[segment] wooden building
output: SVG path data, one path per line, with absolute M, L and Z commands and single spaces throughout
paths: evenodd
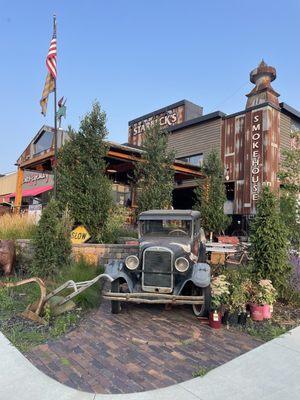
M 43 126 L 35 136 L 21 155 L 17 162 L 18 167 L 17 178 L 17 183 L 15 192 L 10 194 L 10 198 L 13 202 L 15 210 L 18 211 L 34 205 L 43 204 L 47 203 L 48 199 L 53 187 L 54 141 L 54 129 L 48 126 Z M 142 148 L 128 144 L 124 145 L 112 142 L 108 142 L 109 148 L 106 158 L 107 168 L 106 174 L 112 179 L 113 192 L 116 203 L 126 205 L 134 208 L 136 204 L 135 193 L 132 181 L 134 167 L 137 162 L 140 162 L 144 150 Z M 174 181 L 174 185 L 186 179 L 198 181 L 204 177 L 199 167 L 181 160 L 175 160 L 173 166 L 175 172 Z M 68 139 L 68 133 L 60 128 L 58 131 L 58 147 L 61 147 Z
M 227 115 L 219 110 L 203 116 L 202 109 L 197 116 L 183 120 L 178 117 L 174 118 L 177 122 L 166 127 L 170 133 L 168 146 L 175 151 L 177 159 L 197 165 L 201 165 L 205 156 L 213 149 L 218 150 L 224 166 L 224 184 L 226 185 L 227 201 L 224 206 L 225 212 L 233 216 L 233 229 L 242 229 L 247 230 L 248 219 L 256 213 L 256 203 L 263 185 L 267 185 L 274 190 L 278 190 L 280 185 L 277 175 L 280 165 L 282 150 L 291 146 L 290 133 L 294 130 L 300 130 L 300 112 L 283 102 L 279 102 L 279 96 L 270 83 L 276 79 L 276 70 L 263 61 L 250 74 L 250 81 L 255 85 L 250 93 L 246 94 L 247 99 L 246 104 L 242 111 Z M 193 189 L 196 181 L 185 180 L 176 184 L 174 202 L 176 208 L 190 208 L 193 204 Z M 141 117 L 129 123 L 129 142 L 142 144 L 143 129 L 137 129 L 138 125 L 143 126 L 143 122 L 155 119 L 156 112 Z M 169 110 L 176 113 L 176 104 L 160 110 L 161 114 L 165 109 L 165 115 Z
M 17 175 L 16 171 L 11 173 L 5 174 L 1 176 L 0 177 L 0 203 L 5 202 L 9 202 L 9 197 L 11 193 L 15 191 L 17 179 Z
M 204 115 L 202 107 L 185 100 L 170 105 L 137 118 L 129 122 L 128 139 L 126 144 L 109 143 L 107 174 L 111 176 L 114 184 L 116 202 L 126 203 L 129 198 L 134 206 L 134 191 L 130 179 L 135 163 L 139 161 L 143 152 L 143 135 L 146 129 L 156 123 L 170 132 L 168 147 L 176 151 L 176 159 L 174 163 L 175 177 L 173 202 L 174 208 L 191 208 L 194 202 L 193 191 L 200 178 L 204 177 L 200 170 L 204 158 L 213 148 L 218 150 L 224 166 L 224 184 L 226 185 L 227 201 L 224 206 L 225 213 L 233 215 L 233 228 L 247 230 L 248 219 L 256 213 L 256 203 L 263 185 L 268 185 L 274 190 L 278 190 L 280 183 L 277 177 L 282 149 L 287 148 L 291 145 L 290 135 L 291 131 L 300 129 L 300 112 L 283 102 L 279 102 L 279 95 L 270 84 L 276 77 L 276 70 L 263 61 L 250 74 L 250 80 L 254 85 L 242 110 L 230 115 L 217 111 Z M 51 171 L 54 153 L 52 128 L 44 125 L 18 160 L 18 180 L 15 202 L 16 206 L 20 206 L 24 181 L 24 171 Z M 58 143 L 60 147 L 68 138 L 66 132 L 58 130 Z

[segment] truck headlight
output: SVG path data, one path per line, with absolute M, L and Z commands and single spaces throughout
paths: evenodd
M 180 257 L 176 259 L 175 263 L 175 267 L 177 271 L 182 272 L 186 272 L 188 270 L 189 266 L 189 262 L 186 258 L 182 257 Z
M 139 265 L 139 259 L 138 257 L 134 255 L 130 255 L 125 259 L 125 263 L 126 267 L 130 270 L 135 270 Z

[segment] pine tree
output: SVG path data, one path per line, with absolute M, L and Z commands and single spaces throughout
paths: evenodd
M 271 280 L 278 291 L 282 295 L 287 285 L 291 269 L 288 260 L 288 247 L 287 232 L 280 215 L 278 200 L 275 194 L 266 186 L 262 191 L 259 199 L 257 203 L 257 213 L 250 226 L 250 241 L 251 245 L 250 249 L 251 263 L 254 272 L 261 278 Z
M 201 214 L 201 222 L 203 229 L 207 232 L 218 234 L 226 229 L 229 225 L 231 221 L 231 218 L 224 214 L 224 204 L 226 200 L 225 187 L 223 181 L 223 167 L 218 152 L 213 149 L 208 155 L 203 164 L 203 171 L 207 177 L 204 183 L 200 182 L 198 186 L 195 190 L 195 197 L 196 199 L 194 209 L 199 210 Z
M 278 174 L 279 179 L 280 179 L 284 189 L 290 193 L 299 194 L 300 192 L 300 131 L 291 133 L 291 139 L 293 146 L 289 149 L 283 150 L 282 154 L 283 160 L 280 171 Z
M 288 233 L 288 238 L 291 245 L 291 248 L 299 252 L 300 250 L 300 206 L 299 201 L 295 193 L 291 193 L 283 188 L 280 194 L 280 211 L 282 220 Z
M 108 152 L 108 147 L 104 140 L 107 138 L 106 119 L 106 115 L 100 108 L 100 104 L 94 103 L 91 113 L 87 113 L 81 122 L 78 132 L 69 128 L 69 132 L 70 140 L 64 145 L 59 154 L 57 167 L 58 199 L 63 209 L 66 205 L 69 207 L 70 213 L 76 224 L 83 224 L 87 229 L 91 235 L 94 242 L 101 242 L 109 212 L 112 207 L 112 186 L 109 178 L 105 175 L 106 165 L 104 158 Z
M 68 210 L 61 212 L 58 204 L 55 200 L 51 199 L 46 208 L 44 208 L 36 230 L 34 235 L 33 242 L 34 255 L 32 263 L 28 271 L 33 275 L 41 277 L 50 277 L 59 274 L 62 268 L 70 264 L 71 252 L 71 228 L 72 224 L 69 215 Z
M 288 232 L 288 236 L 292 247 L 299 252 L 300 248 L 300 206 L 299 202 L 300 190 L 300 131 L 291 133 L 291 140 L 293 144 L 291 148 L 283 150 L 283 160 L 280 171 L 278 175 L 281 181 L 280 202 L 281 216 Z
M 137 182 L 137 195 L 138 211 L 140 212 L 152 209 L 167 209 L 171 207 L 172 203 L 172 194 L 174 183 L 174 172 L 172 166 L 175 156 L 173 152 L 167 149 L 167 133 L 161 130 L 158 124 L 146 130 L 143 139 L 143 150 L 145 150 L 142 156 L 141 162 L 136 164 L 135 173 L 135 178 Z

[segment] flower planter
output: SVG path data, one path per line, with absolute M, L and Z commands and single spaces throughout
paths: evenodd
M 245 326 L 247 324 L 247 320 L 248 316 L 247 312 L 241 312 L 238 316 L 238 324 Z
M 227 325 L 228 323 L 229 311 L 227 310 L 225 310 L 222 316 L 222 324 Z
M 220 329 L 221 327 L 222 316 L 221 312 L 215 311 L 211 311 L 209 315 L 209 325 L 214 329 Z
M 251 304 L 250 307 L 251 316 L 252 320 L 257 321 L 263 321 L 264 318 L 263 313 L 263 306 L 255 304 Z
M 270 305 L 266 304 L 264 305 L 263 306 L 263 318 L 266 319 L 270 319 L 272 317 L 271 312 L 271 310 Z
M 239 315 L 237 311 L 233 311 L 235 312 L 229 313 L 228 321 L 230 325 L 234 325 L 233 326 L 238 324 L 238 319 Z

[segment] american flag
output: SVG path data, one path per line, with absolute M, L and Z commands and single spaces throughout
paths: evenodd
M 54 31 L 53 37 L 51 41 L 49 49 L 46 60 L 46 64 L 49 72 L 54 79 L 56 79 L 57 74 L 56 65 L 57 49 L 56 34 Z
M 42 110 L 42 115 L 46 116 L 47 109 L 48 99 L 49 94 L 55 90 L 56 80 L 57 74 L 56 61 L 57 53 L 56 30 L 56 19 L 54 16 L 54 28 L 52 40 L 51 39 L 49 50 L 46 59 L 46 64 L 48 71 L 45 84 L 40 102 Z

